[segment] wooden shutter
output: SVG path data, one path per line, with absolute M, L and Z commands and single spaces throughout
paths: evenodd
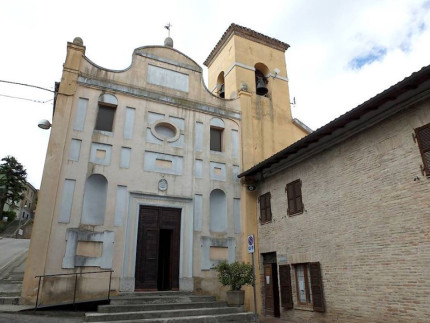
M 318 312 L 325 312 L 322 281 L 321 274 L 320 263 L 318 262 L 313 262 L 315 263 L 310 263 L 310 267 L 311 285 L 312 295 L 313 309 Z
M 260 209 L 260 222 L 261 224 L 272 221 L 271 208 L 271 204 L 270 202 L 271 196 L 270 192 L 264 194 L 259 197 Z
M 303 211 L 303 207 L 302 198 L 301 187 L 302 185 L 301 180 L 298 180 L 294 182 L 294 191 L 295 199 L 296 213 L 304 212 Z
M 265 223 L 266 221 L 266 215 L 265 200 L 264 195 L 263 195 L 259 197 L 260 209 L 260 223 Z
M 419 146 L 421 155 L 423 160 L 424 168 L 424 170 L 427 176 L 430 176 L 430 124 L 425 125 L 425 126 L 415 129 L 417 141 Z
M 295 204 L 294 191 L 294 187 L 293 183 L 289 183 L 288 185 L 287 183 L 286 190 L 287 194 L 288 206 L 287 212 L 289 215 L 295 213 Z
M 270 192 L 266 194 L 266 219 L 268 222 L 272 221 L 271 204 L 271 196 Z
M 287 184 L 286 188 L 288 203 L 288 208 L 287 212 L 289 215 L 293 215 L 298 213 L 302 213 L 303 211 L 302 195 L 301 190 L 301 180 L 299 179 L 297 180 L 292 182 L 288 184 Z
M 292 287 L 291 282 L 290 265 L 282 265 L 280 266 L 279 267 L 280 285 L 281 299 L 281 303 L 284 309 L 291 309 L 293 308 Z

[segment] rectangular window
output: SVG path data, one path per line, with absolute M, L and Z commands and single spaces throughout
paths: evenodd
M 309 264 L 300 264 L 295 266 L 296 281 L 297 299 L 299 304 L 306 305 L 312 305 L 312 295 L 310 287 L 310 273 Z
M 222 129 L 214 128 L 211 127 L 210 130 L 210 150 L 213 151 L 217 151 L 221 152 L 222 150 Z
M 116 108 L 114 107 L 99 105 L 95 129 L 105 131 L 112 132 L 113 128 L 113 122 Z
M 302 183 L 300 179 L 298 179 L 286 185 L 285 192 L 286 190 L 287 195 L 288 205 L 288 209 L 287 211 L 288 215 L 293 215 L 303 213 L 302 193 L 301 190 Z
M 423 162 L 423 166 L 424 171 L 427 176 L 430 176 L 430 124 L 425 125 L 419 128 L 415 129 L 416 136 L 419 147 Z
M 312 263 L 308 263 L 298 264 L 294 265 L 296 284 L 297 300 L 298 304 L 307 306 L 311 306 L 316 311 L 320 312 L 324 312 L 325 310 L 322 285 L 321 270 L 319 261 Z
M 264 194 L 259 197 L 260 209 L 260 223 L 262 224 L 273 221 L 272 220 L 271 207 L 271 196 L 270 192 Z

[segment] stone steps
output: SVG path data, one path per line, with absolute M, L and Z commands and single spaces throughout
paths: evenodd
M 103 305 L 98 307 L 98 312 L 103 313 L 125 312 L 130 311 L 132 312 L 137 311 L 158 311 L 165 310 L 188 309 L 193 309 L 205 307 L 206 308 L 212 308 L 227 307 L 226 302 L 189 302 L 185 303 L 177 303 L 155 304 L 139 304 L 117 305 Z
M 3 295 L 1 296 L 0 297 L 0 305 L 19 305 L 20 300 L 20 296 L 7 296 Z
M 86 322 L 113 321 L 123 320 L 125 319 L 129 320 L 146 319 L 156 319 L 178 317 L 200 316 L 204 316 L 222 314 L 240 313 L 242 309 L 238 307 L 221 307 L 219 308 L 208 308 L 186 309 L 173 310 L 151 311 L 124 312 L 114 313 L 87 313 L 85 316 Z
M 245 323 L 257 322 L 253 313 L 244 313 L 242 307 L 228 307 L 225 302 L 216 301 L 215 297 L 209 296 L 200 296 L 194 295 L 188 292 L 168 291 L 164 292 L 147 292 L 123 293 L 118 296 L 112 297 L 110 305 L 99 305 L 97 313 L 85 313 L 85 322 L 162 322 L 183 323 L 181 322 L 203 323 L 232 322 Z
M 254 314 L 252 313 L 238 313 L 234 314 L 208 315 L 189 317 L 191 316 L 179 317 L 161 318 L 155 319 L 153 318 L 149 319 L 127 320 L 116 320 L 110 322 L 121 323 L 159 323 L 254 323 L 258 322 Z M 108 321 L 100 321 L 98 322 L 92 322 L 95 323 L 111 323 Z
M 165 303 L 184 303 L 189 302 L 187 303 L 200 302 L 212 302 L 216 300 L 214 296 L 200 296 L 190 295 L 178 297 L 179 296 L 162 296 L 164 297 L 156 296 L 152 296 L 146 295 L 148 296 L 135 296 L 127 298 L 128 297 L 111 297 L 111 304 L 114 305 L 140 304 L 151 304 L 158 303 L 156 304 Z

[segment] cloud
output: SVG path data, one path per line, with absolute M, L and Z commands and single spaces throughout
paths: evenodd
M 350 61 L 348 65 L 353 69 L 359 69 L 363 67 L 365 65 L 373 63 L 375 61 L 381 61 L 387 53 L 387 48 L 381 47 L 372 47 L 369 52 L 361 54 L 360 56 L 354 58 Z

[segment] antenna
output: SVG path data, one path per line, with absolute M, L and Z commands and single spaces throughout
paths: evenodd
M 170 37 L 170 29 L 173 25 L 170 24 L 170 21 L 168 24 L 163 27 L 166 28 L 168 31 L 168 37 Z
M 296 103 L 296 100 L 294 96 L 292 102 L 289 103 L 295 107 Z

